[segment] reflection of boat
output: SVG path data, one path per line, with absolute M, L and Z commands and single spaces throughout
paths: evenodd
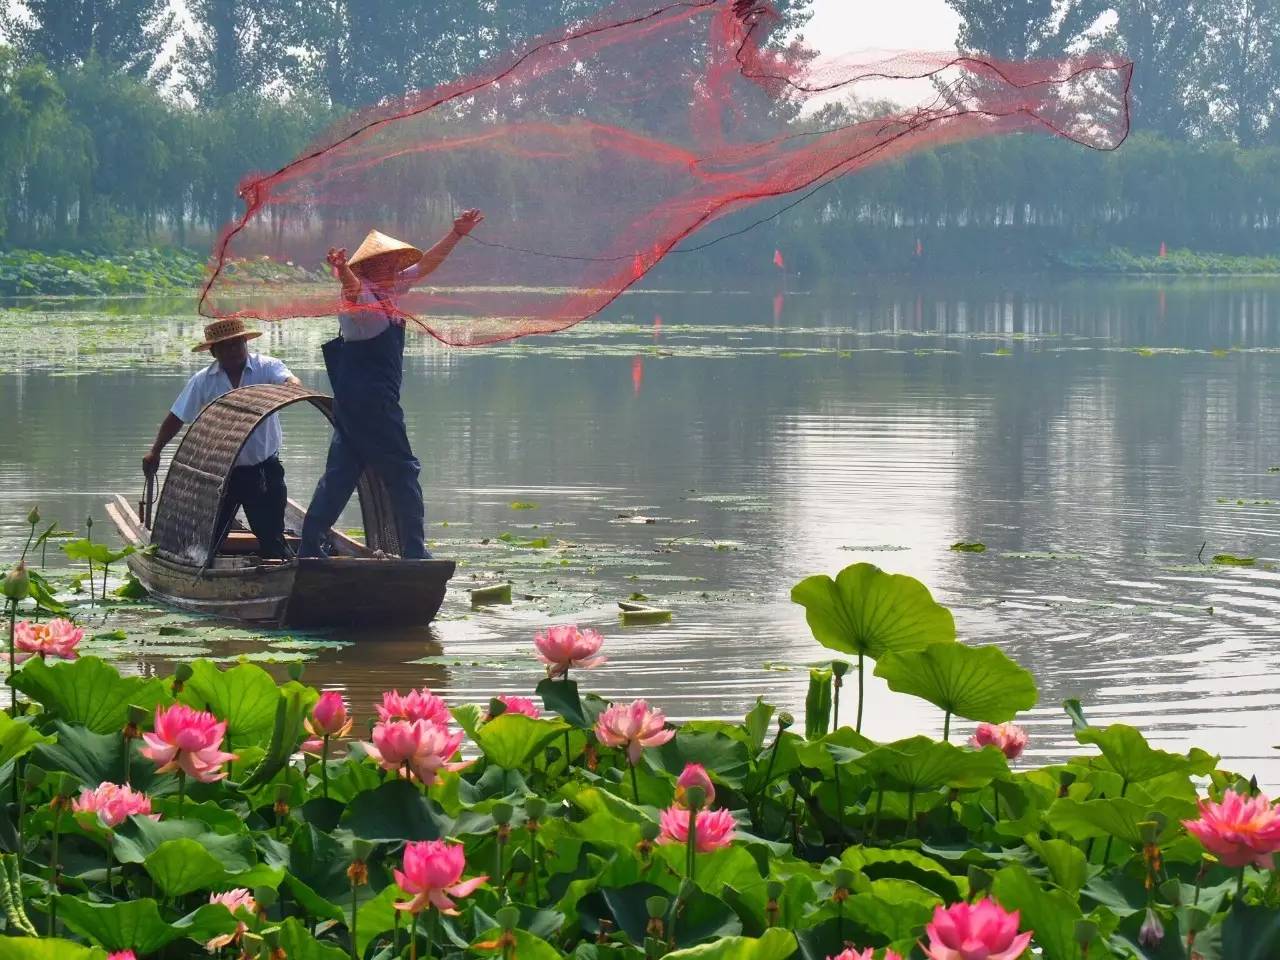
M 294 385 L 239 388 L 210 403 L 190 426 L 174 456 L 155 509 L 154 524 L 145 499 L 138 512 L 119 494 L 106 509 L 125 542 L 138 549 L 127 560 L 133 573 L 155 600 L 199 613 L 297 627 L 425 624 L 436 615 L 456 566 L 452 560 L 399 560 L 399 541 L 390 497 L 375 472 L 366 470 L 357 487 L 365 531 L 365 544 L 334 530 L 330 532 L 331 558 L 265 562 L 256 557 L 257 540 L 249 531 L 232 530 L 220 544 L 213 541 L 224 485 L 245 440 L 261 420 L 290 404 L 307 400 L 332 420 L 331 398 Z M 291 500 L 286 511 L 286 529 L 300 530 L 304 510 Z

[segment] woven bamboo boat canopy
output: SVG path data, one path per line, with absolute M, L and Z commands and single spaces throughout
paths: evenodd
M 214 540 L 218 513 L 228 478 L 243 445 L 254 429 L 267 417 L 292 404 L 307 401 L 333 422 L 332 398 L 297 385 L 256 385 L 235 389 L 210 403 L 189 427 L 174 456 L 156 506 L 151 538 L 157 553 L 167 559 L 200 568 L 211 564 L 218 545 Z M 391 499 L 381 479 L 370 469 L 365 470 L 357 486 L 367 547 L 397 556 L 401 552 Z

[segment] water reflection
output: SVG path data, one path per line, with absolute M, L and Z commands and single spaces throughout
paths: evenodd
M 575 617 L 607 631 L 610 665 L 581 680 L 604 695 L 651 696 L 676 717 L 745 711 L 758 694 L 800 710 L 810 662 L 822 659 L 787 591 L 801 577 L 863 559 L 922 578 L 956 613 L 964 637 L 1001 644 L 1038 676 L 1042 703 L 1030 716 L 1034 754 L 1053 755 L 1072 746 L 1059 701 L 1079 696 L 1094 720 L 1127 719 L 1179 748 L 1194 739 L 1275 785 L 1280 779 L 1266 717 L 1280 686 L 1280 580 L 1270 569 L 1206 567 L 1195 561 L 1221 553 L 1275 558 L 1280 498 L 1274 383 L 1280 339 L 1275 284 L 1267 281 L 900 284 L 857 282 L 851 292 L 782 294 L 768 289 L 718 294 L 652 294 L 623 297 L 610 314 L 554 337 L 465 352 L 414 342 L 404 397 L 410 431 L 423 466 L 434 551 L 461 559 L 460 580 L 499 574 L 516 583 L 516 605 L 471 611 L 464 590 L 453 590 L 441 620 L 426 632 L 331 637 L 306 666 L 309 682 L 345 690 L 367 711 L 381 688 L 426 685 L 481 703 L 495 692 L 526 692 L 538 676 L 530 638 L 540 624 Z M 193 359 L 186 351 L 201 327 L 186 303 L 112 304 L 109 313 L 78 304 L 0 318 L 15 329 L 0 360 L 0 402 L 25 429 L 0 436 L 0 544 L 12 553 L 28 506 L 73 524 L 117 491 L 136 497 L 139 459 Z M 328 429 L 320 418 L 287 411 L 285 454 L 291 490 L 305 498 L 321 469 Z M 874 679 L 868 685 L 868 731 L 879 737 L 941 729 L 937 710 L 890 694 Z M 273 326 L 261 342 L 311 383 L 324 386 L 318 346 L 331 332 L 325 321 Z M 620 628 L 615 602 L 639 592 L 677 611 L 672 625 Z M 213 629 L 182 641 L 225 657 L 290 648 Z M 180 650 L 152 639 L 107 650 L 135 670 L 156 670 Z M 986 554 L 950 552 L 957 540 L 983 540 Z M 94 628 L 106 632 L 128 614 L 111 613 Z

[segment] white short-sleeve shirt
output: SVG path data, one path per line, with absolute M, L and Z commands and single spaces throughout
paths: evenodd
M 233 389 L 228 377 L 216 360 L 208 366 L 191 377 L 171 407 L 172 414 L 187 424 L 193 422 L 204 407 L 209 403 Z M 257 464 L 279 453 L 282 443 L 282 432 L 277 415 L 272 414 L 250 434 L 236 462 L 236 466 L 249 466 Z M 262 384 L 283 384 L 294 375 L 283 362 L 266 354 L 250 353 L 241 376 L 240 387 Z
M 395 309 L 397 298 L 405 293 L 421 275 L 420 265 L 416 264 L 401 271 L 392 289 L 382 293 L 386 306 L 377 309 L 346 311 L 339 313 L 340 336 L 346 341 L 355 341 L 371 339 L 386 330 L 392 321 L 389 311 Z M 360 288 L 353 302 L 358 305 L 378 303 L 379 298 L 372 285 L 360 277 Z

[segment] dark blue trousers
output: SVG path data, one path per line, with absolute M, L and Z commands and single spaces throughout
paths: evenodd
M 394 325 L 371 341 L 332 341 L 323 347 L 334 393 L 335 428 L 328 452 L 325 471 L 315 490 L 303 524 L 300 555 L 306 557 L 322 556 L 322 542 L 349 500 L 365 467 L 372 468 L 384 483 L 391 498 L 401 546 L 401 556 L 409 560 L 430 557 L 425 547 L 425 511 L 419 478 L 420 464 L 411 451 L 399 398 L 400 377 L 404 338 L 403 328 Z

